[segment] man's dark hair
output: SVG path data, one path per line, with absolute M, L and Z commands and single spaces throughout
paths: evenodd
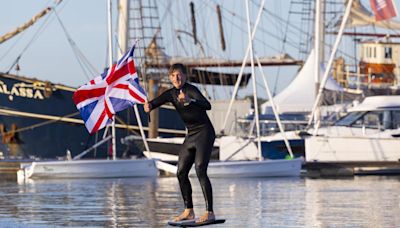
M 168 75 L 170 75 L 175 71 L 179 70 L 182 73 L 186 75 L 187 75 L 187 69 L 184 65 L 180 63 L 176 63 L 176 64 L 171 65 L 170 69 L 169 67 Z

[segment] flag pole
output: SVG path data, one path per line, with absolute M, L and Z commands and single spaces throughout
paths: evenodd
M 147 140 L 144 131 L 142 122 L 140 116 L 139 111 L 137 107 L 137 104 L 134 104 L 134 111 L 137 121 L 142 138 L 145 148 L 148 153 L 150 158 L 151 158 L 151 154 Z M 145 74 L 142 74 L 143 79 L 143 83 L 146 89 L 146 85 L 148 85 L 145 80 L 146 80 L 146 78 Z M 136 39 L 134 46 L 138 45 L 140 39 Z M 147 116 L 148 118 L 148 122 L 150 122 L 150 115 L 148 112 Z M 146 99 L 148 102 L 148 98 L 146 95 Z M 145 89 L 145 91 L 149 91 L 147 90 Z
M 142 79 L 145 91 L 146 91 L 148 95 L 150 93 L 148 93 L 150 88 L 149 87 L 149 82 L 148 84 L 147 79 L 144 67 L 143 66 L 141 61 L 140 66 L 142 67 L 140 67 Z M 150 112 L 145 114 L 147 114 L 147 115 L 149 131 L 148 132 L 150 131 L 150 127 L 149 125 L 151 121 Z M 139 44 L 140 39 L 138 37 L 135 42 L 135 45 Z M 146 96 L 147 101 L 149 101 L 148 96 Z M 141 54 L 139 50 L 139 55 Z M 140 55 L 139 57 L 141 57 Z
M 112 0 L 108 0 L 108 42 L 109 66 L 111 70 L 111 68 L 113 64 L 113 60 L 112 53 L 113 55 L 112 48 L 112 17 L 111 13 L 112 9 Z M 112 159 L 115 160 L 116 160 L 116 139 L 115 122 L 115 118 L 113 118 L 112 123 Z

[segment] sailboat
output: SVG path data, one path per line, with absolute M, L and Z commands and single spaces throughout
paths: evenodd
M 108 178 L 131 177 L 155 177 L 159 174 L 156 165 L 156 160 L 152 159 L 117 159 L 116 154 L 116 144 L 115 121 L 115 116 L 111 125 L 107 125 L 105 132 L 106 134 L 110 126 L 112 134 L 108 136 L 105 134 L 102 140 L 89 149 L 74 157 L 63 161 L 36 161 L 29 164 L 22 164 L 20 169 L 17 174 L 18 181 L 22 181 L 27 179 L 46 178 Z M 112 145 L 112 160 L 90 159 L 79 160 L 82 156 L 111 139 Z M 113 64 L 112 55 L 112 37 L 111 33 L 112 29 L 111 17 L 111 0 L 108 0 L 108 12 L 109 52 L 109 60 L 110 68 Z M 137 107 L 135 105 L 135 113 L 142 135 L 144 134 Z
M 400 95 L 393 95 L 391 96 L 374 96 L 366 97 L 363 102 L 349 110 L 348 114 L 331 126 L 323 127 L 319 128 L 316 134 L 305 137 L 306 158 L 309 163 L 318 162 L 344 162 L 357 164 L 366 163 L 370 164 L 382 162 L 391 162 L 398 163 L 400 156 L 398 149 L 400 145 L 400 121 L 399 117 L 400 113 Z M 354 147 L 349 147 L 349 145 L 358 145 Z
M 391 99 L 391 95 L 399 94 L 399 89 L 398 79 L 400 75 L 396 69 L 398 69 L 397 58 L 391 54 L 399 45 L 394 41 L 398 35 L 393 34 L 393 29 L 398 28 L 399 23 L 394 20 L 377 22 L 372 14 L 362 5 L 360 1 L 354 0 L 349 12 L 349 18 L 346 23 L 346 29 L 343 33 L 343 42 L 348 42 L 349 38 L 358 37 L 367 37 L 367 40 L 356 40 L 357 50 L 359 54 L 358 62 L 349 64 L 345 64 L 344 56 L 351 51 L 345 46 L 346 50 L 342 51 L 338 50 L 337 57 L 333 62 L 331 70 L 327 69 L 329 72 L 323 91 L 323 97 L 324 103 L 331 98 L 335 93 L 341 95 L 336 99 L 343 105 L 337 105 L 325 106 L 319 105 L 320 119 L 319 124 L 325 129 L 335 125 L 335 121 L 341 118 L 353 106 L 363 101 L 364 97 L 380 95 L 387 95 L 388 99 Z M 290 112 L 305 112 L 309 117 L 318 93 L 313 87 L 316 82 L 308 75 L 313 75 L 317 70 L 315 66 L 315 57 L 317 53 L 313 50 L 301 71 L 291 84 L 274 98 L 281 113 Z M 277 133 L 264 137 L 262 141 L 265 147 L 264 154 L 284 156 L 287 151 L 284 145 L 283 138 Z M 286 133 L 289 138 L 290 144 L 296 146 L 296 153 L 302 156 L 306 156 L 305 140 L 315 130 L 303 128 L 295 131 L 289 131 Z M 386 28 L 386 33 L 361 33 L 356 31 L 356 26 L 366 26 L 369 25 Z M 268 112 L 270 103 L 262 104 L 264 112 Z M 327 34 L 334 35 L 339 34 L 331 31 Z M 320 73 L 319 82 L 322 81 L 323 75 Z M 329 114 L 325 115 L 330 119 L 323 119 L 324 113 Z M 370 37 L 376 37 L 378 38 L 370 41 Z M 326 68 L 319 68 L 322 73 Z M 349 28 L 353 28 L 353 32 L 349 32 Z M 317 149 L 313 148 L 314 153 L 317 153 Z M 346 61 L 354 61 L 355 57 L 351 59 Z M 344 104 L 341 98 L 346 98 Z M 335 31 L 338 27 L 335 26 Z M 309 64 L 309 59 L 312 64 Z
M 301 142 L 306 156 L 308 165 L 314 163 L 325 162 L 338 164 L 338 162 L 345 166 L 353 162 L 353 166 L 373 166 L 372 164 L 380 166 L 385 166 L 384 161 L 397 161 L 399 154 L 391 149 L 398 144 L 397 135 L 397 129 L 391 125 L 394 120 L 386 118 L 391 123 L 389 128 L 381 127 L 382 133 L 365 135 L 366 129 L 372 127 L 367 124 L 363 125 L 363 130 L 357 130 L 357 127 L 345 126 L 324 127 L 319 129 L 319 118 L 315 122 L 314 129 L 302 134 L 298 132 L 288 132 L 279 136 L 279 133 L 274 136 L 267 136 L 264 140 L 267 142 L 280 142 L 279 146 L 283 147 L 288 144 L 285 135 L 289 137 L 290 144 L 297 140 Z M 394 67 L 387 67 L 386 64 L 392 61 L 392 51 L 395 50 L 395 43 L 384 43 L 381 45 L 375 42 L 374 44 L 370 43 L 364 43 L 362 55 L 364 59 L 363 65 L 364 69 L 363 73 L 366 74 L 366 65 L 369 69 L 367 76 L 370 90 L 372 84 L 383 86 L 390 90 L 388 85 L 393 86 L 393 81 Z M 397 115 L 388 113 L 396 113 L 398 104 L 392 103 L 397 98 L 392 96 L 372 97 L 365 99 L 365 104 L 360 105 L 359 109 L 357 107 L 338 123 L 342 123 L 351 120 L 351 124 L 357 123 L 370 116 L 373 116 L 376 112 L 380 113 L 381 118 L 375 117 L 376 121 L 375 125 L 384 126 L 383 112 L 387 116 Z M 324 88 L 329 80 L 329 73 L 333 62 L 333 58 L 338 47 L 345 23 L 353 7 L 357 6 L 358 0 L 353 4 L 351 0 L 347 4 L 345 16 L 343 18 L 340 30 L 321 81 L 319 72 L 320 68 L 319 64 L 314 64 L 314 73 L 321 84 L 316 94 L 316 98 L 305 104 L 309 110 L 312 108 L 311 117 L 314 117 L 316 104 L 320 104 L 321 95 Z M 373 57 L 381 58 L 377 63 L 386 57 L 387 61 L 383 63 L 383 70 L 375 66 Z M 290 108 L 296 108 L 296 105 L 300 105 L 305 101 L 292 93 L 292 100 L 298 100 Z M 243 149 L 252 145 L 247 139 L 247 142 L 238 143 L 238 150 Z M 365 148 L 360 151 L 350 145 L 356 145 Z M 317 48 L 316 63 L 320 62 L 319 52 Z M 277 97 L 277 100 L 284 98 L 286 94 L 284 93 Z M 317 28 L 315 37 L 320 36 Z M 319 47 L 319 42 L 316 38 L 316 47 Z M 321 6 L 321 2 L 317 1 L 317 6 Z M 376 77 L 378 73 L 383 80 Z M 354 112 L 360 109 L 365 112 Z M 287 91 L 294 90 L 291 86 Z M 349 131 L 356 135 L 350 136 Z M 227 139 L 232 141 L 227 145 L 232 144 L 233 139 Z M 374 77 L 375 81 L 372 81 L 371 75 Z M 317 11 L 315 15 L 321 15 Z M 398 62 L 395 58 L 392 62 Z M 341 90 L 345 89 L 337 86 Z M 276 99 L 270 99 L 271 102 Z M 290 153 L 290 147 L 287 148 Z M 282 103 L 283 106 L 288 104 Z M 353 119 L 350 117 L 358 117 Z
M 234 85 L 237 81 L 237 74 L 231 74 L 219 73 L 210 74 L 209 68 L 225 69 L 225 67 L 237 67 L 242 65 L 242 61 L 237 61 L 231 60 L 227 61 L 222 58 L 190 58 L 186 57 L 176 58 L 172 58 L 164 53 L 161 40 L 159 29 L 156 22 L 153 26 L 148 27 L 147 34 L 145 27 L 141 25 L 130 28 L 128 33 L 140 34 L 141 33 L 146 34 L 142 38 L 144 45 L 140 45 L 142 49 L 142 57 L 147 54 L 142 62 L 140 69 L 142 73 L 142 77 L 148 86 L 147 90 L 152 93 L 153 89 L 148 88 L 157 88 L 159 94 L 164 89 L 165 79 L 159 75 L 165 74 L 165 69 L 172 63 L 176 61 L 183 61 L 189 67 L 192 74 L 198 76 L 190 77 L 194 82 L 205 83 L 209 82 L 214 83 L 218 81 L 228 84 Z M 164 106 L 164 112 L 159 112 L 158 117 L 152 116 L 150 125 L 148 129 L 149 136 L 156 137 L 151 129 L 158 129 L 161 134 L 178 135 L 184 133 L 184 129 L 179 129 L 182 131 L 167 131 L 162 125 L 166 125 L 176 127 L 181 121 L 171 117 L 171 112 L 170 107 Z M 279 65 L 298 65 L 302 63 L 293 59 L 287 55 L 280 55 L 273 58 L 260 58 L 262 66 Z M 129 1 L 136 3 L 128 10 L 133 11 L 138 10 L 153 11 L 157 4 L 148 6 L 142 5 L 140 1 Z M 136 19 L 144 21 L 149 20 L 155 15 L 148 15 L 144 14 Z M 188 31 L 175 31 L 182 37 Z M 241 80 L 240 85 L 247 85 L 248 80 Z M 251 60 L 244 63 L 247 67 L 251 65 Z M 123 39 L 120 39 L 121 50 L 124 45 Z M 196 36 L 195 31 L 189 34 L 192 38 Z M 200 46 L 201 39 L 193 39 L 198 41 L 196 45 Z M 59 153 L 65 154 L 65 149 L 61 149 Z M 179 47 L 177 49 L 184 51 L 185 47 Z M 221 122 L 221 118 L 217 118 L 216 123 Z M 152 127 L 156 125 L 158 119 L 159 127 Z M 145 118 L 143 118 L 145 126 L 147 123 Z M 121 16 L 126 20 L 130 17 Z M 84 144 L 81 138 L 80 145 Z M 148 1 L 148 3 L 153 3 L 156 1 Z M 225 57 L 230 55 L 227 51 Z M 125 129 L 131 129 L 128 125 Z M 103 149 L 102 151 L 107 151 L 107 148 Z M 247 111 L 249 109 L 241 107 Z M 215 75 L 211 78 L 209 75 Z M 212 50 L 212 48 L 204 50 Z M 73 150 L 74 153 L 78 150 Z M 247 75 L 242 72 L 244 76 Z
M 260 129 L 258 108 L 255 108 L 255 122 L 257 135 L 253 140 L 249 139 L 247 144 L 235 151 L 231 151 L 232 155 L 222 161 L 209 163 L 208 174 L 211 177 L 275 177 L 296 176 L 300 176 L 303 159 L 301 158 L 294 158 L 292 152 L 290 154 L 292 159 L 276 159 L 264 160 L 261 153 Z M 248 44 L 246 54 L 243 63 L 247 60 L 249 54 L 250 56 L 253 80 L 253 89 L 254 107 L 258 107 L 257 98 L 257 92 L 255 76 L 255 59 L 262 76 L 264 77 L 262 66 L 258 57 L 254 56 L 252 43 L 259 21 L 262 12 L 264 8 L 265 1 L 262 1 L 253 30 L 251 29 L 249 16 L 247 17 L 248 29 Z M 254 147 L 258 153 L 258 159 L 247 161 L 230 160 L 234 154 L 242 152 L 243 148 L 253 144 L 253 141 L 257 141 L 257 147 Z M 225 128 L 230 111 L 235 98 L 239 83 L 236 83 L 225 118 L 223 130 Z M 272 96 L 265 78 L 263 78 L 268 95 L 271 100 Z M 284 133 L 278 116 L 274 108 L 274 114 L 278 121 L 281 132 Z M 249 6 L 247 1 L 246 3 L 246 10 L 248 16 L 249 14 Z M 240 138 L 236 138 L 230 143 L 234 143 L 239 140 L 243 142 Z M 245 64 L 242 64 L 242 69 L 238 81 L 240 81 L 242 71 Z M 220 145 L 221 148 L 225 147 L 229 145 Z M 287 144 L 289 151 L 291 152 L 290 146 Z
M 197 57 L 199 58 L 181 58 L 171 57 L 164 52 L 164 48 L 161 45 L 163 39 L 161 37 L 162 30 L 156 26 L 156 28 L 147 32 L 151 35 L 144 36 L 144 40 L 148 40 L 149 44 L 144 46 L 147 47 L 142 53 L 149 54 L 144 61 L 148 71 L 167 67 L 175 62 L 180 62 L 187 66 L 189 74 L 188 76 L 189 82 L 204 84 L 214 84 L 218 82 L 224 85 L 235 85 L 235 90 L 243 84 L 247 85 L 248 78 L 247 74 L 253 77 L 254 73 L 248 74 L 243 72 L 245 66 L 249 66 L 254 65 L 253 57 L 249 59 L 246 57 L 241 61 L 230 61 L 213 58 Z M 227 176 L 247 177 L 256 176 L 299 176 L 301 167 L 302 159 L 296 159 L 276 161 L 263 161 L 262 158 L 257 158 L 261 160 L 247 162 L 247 161 L 218 161 L 210 163 L 209 168 L 209 174 L 220 177 Z M 124 23 L 125 26 L 134 31 L 139 28 L 152 28 L 158 23 L 153 23 L 153 26 L 146 26 L 141 23 L 147 19 L 153 18 L 158 14 L 153 11 L 157 4 L 151 5 L 152 1 L 150 1 L 148 6 L 140 6 L 144 9 L 149 9 L 139 17 L 143 20 L 129 27 L 129 23 Z M 285 55 L 278 58 L 257 58 L 262 66 L 274 64 L 278 65 L 293 64 L 300 63 Z M 148 141 L 149 144 L 157 144 L 164 147 L 168 143 L 176 147 L 177 142 L 182 142 L 183 138 L 175 139 L 158 139 L 156 134 L 149 132 L 150 139 Z M 150 95 L 150 98 L 162 92 L 164 88 L 162 83 L 165 78 L 152 74 L 145 76 L 149 78 L 149 85 L 157 81 L 160 82 L 158 87 L 153 84 L 150 88 L 158 88 L 154 95 Z M 229 67 L 235 67 L 242 66 L 239 75 L 222 73 L 213 73 L 206 68 L 208 67 L 216 67 L 221 66 L 220 72 Z M 234 101 L 230 102 L 225 102 L 225 116 L 229 122 L 234 122 L 235 116 L 231 113 L 226 116 L 226 109 L 232 109 Z M 196 41 L 196 19 L 192 12 L 192 18 L 193 33 L 183 33 L 188 34 Z M 217 127 L 217 131 L 224 130 L 221 127 L 221 118 L 212 124 Z M 130 9 L 129 13 L 140 10 L 140 7 L 131 6 L 133 7 L 119 7 L 123 9 L 127 8 Z M 173 173 L 177 170 L 172 167 L 159 166 L 164 170 L 168 170 Z M 151 119 L 156 120 L 162 116 L 157 116 L 155 112 Z M 121 17 L 126 20 L 131 17 L 125 15 Z M 157 151 L 150 150 L 152 155 Z M 241 174 L 233 171 L 241 170 Z M 203 74 L 193 74 L 200 71 Z M 243 106 L 237 108 L 243 110 Z M 134 140 L 135 137 L 128 138 Z M 217 172 L 212 172 L 215 168 Z M 127 32 L 123 33 L 126 37 Z M 136 137 L 138 141 L 141 138 Z M 179 150 L 175 150 L 176 154 Z M 125 39 L 129 40 L 129 37 Z
M 399 111 L 399 96 L 395 95 L 368 96 L 360 104 L 354 106 L 347 115 L 331 126 L 319 128 L 315 126 L 311 135 L 305 137 L 305 147 L 308 164 L 311 167 L 317 164 L 332 164 L 338 169 L 344 168 L 349 170 L 355 174 L 373 174 L 398 173 L 400 153 L 396 149 L 400 144 L 400 140 L 398 139 L 399 127 L 398 115 Z M 378 42 L 372 43 L 366 42 L 363 47 L 364 52 L 361 55 L 363 60 L 361 67 L 364 68 L 364 73 L 368 71 L 367 77 L 370 79 L 371 73 L 378 79 L 374 82 L 381 85 L 392 84 L 395 72 L 391 66 L 398 66 L 398 56 L 392 56 L 392 51 L 395 50 L 399 43 Z M 393 90 L 397 90 L 400 86 L 397 84 Z
M 195 45 L 200 46 L 200 53 L 195 57 L 168 56 L 167 47 L 163 47 L 163 42 L 166 38 L 161 35 L 166 33 L 164 28 L 159 27 L 160 22 L 156 21 L 158 14 L 156 10 L 158 4 L 152 1 L 137 5 L 137 1 L 121 1 L 119 8 L 126 13 L 120 13 L 123 28 L 120 32 L 121 40 L 133 39 L 131 34 L 145 34 L 141 37 L 144 44 L 142 75 L 149 79 L 149 86 L 156 90 L 150 98 L 162 92 L 170 86 L 165 76 L 166 69 L 173 63 L 179 62 L 187 66 L 189 82 L 198 84 L 206 97 L 211 98 L 212 110 L 208 114 L 217 132 L 221 132 L 222 128 L 221 124 L 229 104 L 229 100 L 216 98 L 215 94 L 219 91 L 230 91 L 238 80 L 237 70 L 241 65 L 250 66 L 252 61 L 231 60 L 229 54 L 226 58 L 206 57 L 206 52 L 216 51 L 212 48 L 206 49 L 202 48 L 211 44 L 203 43 L 206 37 L 197 38 L 196 29 L 200 22 L 193 13 L 186 19 L 178 18 L 178 24 L 191 22 L 193 30 L 189 32 L 185 30 L 187 26 L 170 29 L 176 33 L 169 43 L 169 50 L 178 45 L 177 50 L 187 55 L 186 44 L 193 45 L 183 38 L 195 39 Z M 150 130 L 147 140 L 151 156 L 173 163 L 177 161 L 179 146 L 183 141 L 183 137 L 158 137 L 156 130 Z M 300 65 L 301 61 L 296 60 L 285 54 L 281 54 L 269 58 L 265 57 L 260 58 L 261 64 L 265 66 Z M 231 114 L 228 118 L 229 123 L 234 123 L 237 118 L 246 114 L 251 109 L 251 101 L 242 99 L 234 101 Z M 157 120 L 161 121 L 166 118 L 156 112 L 152 113 L 151 119 L 156 121 L 149 122 L 150 129 L 157 129 Z M 145 148 L 140 137 L 136 136 L 127 136 L 124 141 L 136 143 L 140 148 Z M 242 78 L 239 83 L 240 87 L 246 87 L 251 77 L 250 73 L 242 72 Z M 219 160 L 219 140 L 217 137 L 213 150 L 212 159 Z M 219 34 L 221 38 L 221 46 L 224 46 L 224 32 L 222 28 L 224 23 L 219 19 Z M 214 3 L 206 8 L 220 8 L 229 13 L 228 7 Z M 217 16 L 221 19 L 221 12 L 217 10 Z M 163 22 L 170 28 L 174 25 Z M 138 28 L 145 28 L 138 32 Z M 184 4 L 178 3 L 179 7 Z M 206 14 L 203 9 L 202 14 Z M 177 19 L 173 17 L 171 21 Z M 195 4 L 190 3 L 191 7 Z
M 76 87 L 60 84 L 53 81 L 43 80 L 33 77 L 31 73 L 26 76 L 20 76 L 28 62 L 27 57 L 29 51 L 23 53 L 16 53 L 19 55 L 13 65 L 4 72 L 0 72 L 0 135 L 0 158 L 4 160 L 23 161 L 32 161 L 52 159 L 65 159 L 68 152 L 73 157 L 91 147 L 101 140 L 102 131 L 92 135 L 88 134 L 72 100 Z M 47 7 L 22 26 L 0 37 L 0 42 L 2 46 L 2 65 L 5 60 L 14 59 L 12 56 L 23 42 L 19 38 L 25 34 L 17 34 L 25 32 L 29 33 L 40 25 L 44 27 L 48 21 L 57 18 L 61 26 L 63 26 L 63 22 L 55 12 L 61 8 L 58 4 L 52 7 Z M 131 134 L 139 134 L 139 128 L 137 119 L 133 117 L 133 108 L 118 113 L 117 120 L 115 125 L 117 138 L 116 142 L 117 148 L 117 157 L 129 158 L 134 157 L 143 157 L 143 152 L 132 143 L 126 144 L 121 143 L 120 139 Z M 167 108 L 161 107 L 160 114 L 172 122 L 160 121 L 158 129 L 160 136 L 167 137 L 183 135 L 185 131 L 184 126 L 178 115 Z M 111 158 L 111 144 L 110 140 L 94 149 L 92 153 L 88 153 L 82 158 Z M 77 73 L 75 77 L 82 77 L 86 74 L 88 78 L 100 74 L 95 69 L 91 69 L 90 64 L 77 57 L 78 62 L 86 67 L 84 73 Z M 66 36 L 74 51 L 78 52 L 81 58 L 86 59 L 76 45 L 72 37 Z M 140 118 L 144 125 L 144 129 L 148 131 L 147 117 L 139 105 Z M 48 35 L 47 27 L 35 36 L 40 37 Z M 49 68 L 58 68 L 55 66 L 39 66 L 34 69 Z M 24 48 L 31 50 L 35 42 L 31 42 Z M 67 28 L 63 27 L 66 35 L 69 35 Z M 43 58 L 41 62 L 45 63 L 49 59 Z M 54 50 L 54 52 L 60 52 L 59 48 Z M 29 29 L 30 25 L 37 26 Z M 88 77 L 87 72 L 93 73 Z M 69 65 L 71 69 L 76 65 Z
M 367 97 L 353 101 L 353 107 L 347 107 L 347 114 L 332 125 L 319 127 L 318 115 L 312 115 L 318 112 L 321 103 L 322 89 L 327 81 L 332 68 L 333 58 L 340 42 L 340 36 L 347 34 L 344 31 L 345 25 L 364 24 L 370 24 L 374 21 L 362 8 L 359 1 L 348 1 L 345 13 L 341 22 L 341 26 L 326 69 L 313 105 L 311 116 L 317 119 L 308 131 L 298 132 L 289 132 L 292 140 L 299 140 L 306 157 L 306 165 L 311 169 L 323 169 L 327 167 L 334 167 L 338 170 L 344 168 L 355 174 L 360 173 L 364 174 L 371 173 L 389 173 L 398 172 L 398 159 L 400 155 L 394 148 L 398 148 L 399 142 L 397 135 L 398 131 L 398 122 L 396 118 L 398 110 L 398 92 L 399 84 L 394 79 L 399 78 L 398 69 L 398 57 L 392 56 L 392 52 L 397 49 L 399 45 L 388 37 L 372 41 L 361 42 L 360 63 L 357 72 L 341 72 L 337 69 L 332 70 L 337 76 L 342 74 L 342 78 L 356 77 L 353 87 Z M 398 26 L 398 22 L 393 21 L 375 23 L 375 25 L 384 24 L 386 29 Z M 268 138 L 272 143 L 283 145 L 283 140 L 275 135 Z M 369 36 L 380 36 L 380 34 L 363 34 Z M 346 24 L 347 19 L 352 22 Z M 339 81 L 344 86 L 343 81 Z M 359 105 L 358 100 L 362 101 Z

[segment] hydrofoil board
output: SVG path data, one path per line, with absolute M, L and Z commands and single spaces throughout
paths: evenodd
M 168 222 L 168 225 L 172 226 L 183 227 L 195 227 L 208 225 L 219 224 L 223 223 L 227 220 L 223 219 L 217 219 L 213 221 L 207 221 L 199 223 L 194 219 L 192 220 L 186 220 L 177 222 L 171 221 Z

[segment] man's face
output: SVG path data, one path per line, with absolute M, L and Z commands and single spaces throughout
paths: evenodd
M 171 82 L 176 89 L 179 89 L 185 84 L 186 80 L 186 75 L 184 74 L 179 70 L 174 70 L 169 76 L 169 78 Z

